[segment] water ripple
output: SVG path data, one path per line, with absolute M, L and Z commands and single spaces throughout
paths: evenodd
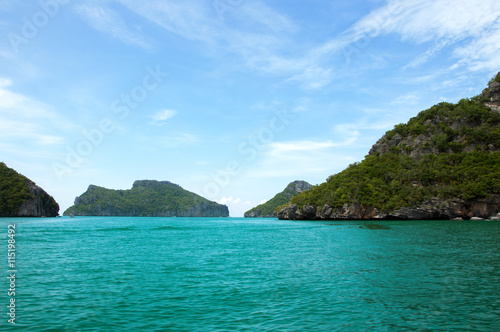
M 273 220 L 166 218 L 76 218 L 76 222 L 38 223 L 34 220 L 23 222 L 20 232 L 17 288 L 19 326 L 24 331 L 362 331 L 432 331 L 436 330 L 463 331 L 494 331 L 500 324 L 500 223 L 379 221 L 375 224 L 358 222 L 286 222 Z

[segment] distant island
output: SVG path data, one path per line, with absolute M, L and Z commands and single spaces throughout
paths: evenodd
M 228 207 L 206 199 L 198 195 L 184 189 L 180 186 L 168 181 L 141 180 L 135 181 L 132 188 L 128 190 L 114 190 L 96 186 L 91 184 L 85 193 L 75 199 L 74 205 L 66 210 L 62 215 L 69 216 L 139 216 L 162 217 L 229 217 Z
M 244 217 L 249 218 L 276 218 L 276 209 L 280 206 L 289 202 L 291 198 L 303 192 L 313 188 L 313 186 L 308 183 L 304 181 L 295 181 L 287 185 L 287 186 L 283 191 L 277 194 L 270 200 L 251 209 L 244 213 Z
M 500 72 L 489 83 L 487 88 L 479 95 L 470 99 L 462 99 L 457 104 L 443 102 L 421 112 L 407 123 L 397 125 L 383 136 L 372 148 L 363 161 L 350 165 L 345 171 L 329 177 L 325 183 L 292 198 L 290 202 L 278 209 L 277 216 L 281 219 L 301 220 L 348 219 L 499 219 L 500 205 Z
M 0 162 L 0 217 L 56 217 L 59 213 L 59 206 L 56 202 L 53 197 L 46 192 L 32 181 L 11 168 L 7 167 L 5 163 Z

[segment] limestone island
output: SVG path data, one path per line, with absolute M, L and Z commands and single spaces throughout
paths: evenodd
M 0 217 L 55 217 L 59 215 L 59 206 L 52 196 L 38 186 L 31 180 L 11 168 L 7 167 L 5 163 L 0 162 Z
M 62 214 L 68 216 L 134 216 L 157 217 L 229 217 L 229 212 L 228 207 L 206 199 L 198 195 L 184 189 L 180 186 L 168 181 L 140 180 L 134 182 L 133 187 L 128 190 L 114 190 L 92 185 L 89 186 L 86 192 L 76 198 L 73 205 Z
M 500 72 L 489 83 L 487 88 L 478 96 L 455 103 L 442 102 L 420 113 L 405 124 L 399 124 L 385 134 L 371 149 L 363 161 L 351 165 L 343 171 L 328 178 L 326 182 L 292 198 L 290 202 L 278 209 L 277 216 L 281 219 L 305 220 L 366 219 L 457 219 L 478 220 L 483 219 L 500 220 Z
M 277 194 L 270 200 L 251 209 L 244 213 L 244 218 L 277 218 L 276 209 L 280 206 L 289 202 L 291 198 L 303 192 L 313 188 L 313 186 L 308 183 L 304 181 L 294 181 L 287 185 L 287 187 L 281 192 Z

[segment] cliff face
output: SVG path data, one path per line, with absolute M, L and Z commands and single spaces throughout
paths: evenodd
M 54 198 L 42 189 L 33 183 L 29 185 L 30 189 L 30 193 L 33 197 L 32 199 L 23 202 L 20 207 L 18 211 L 17 216 L 22 217 L 54 217 L 58 216 L 59 212 L 59 205 L 55 202 Z
M 257 206 L 246 212 L 245 211 L 244 217 L 253 218 L 276 218 L 276 209 L 280 206 L 286 204 L 293 197 L 314 187 L 308 183 L 304 181 L 295 181 L 287 185 L 287 186 L 284 190 L 273 197 L 272 199 L 265 203 Z
M 142 180 L 134 182 L 132 189 L 128 190 L 113 190 L 91 185 L 85 193 L 80 196 L 76 197 L 74 205 L 65 211 L 63 215 L 96 216 L 140 216 L 163 217 L 229 217 L 228 207 L 208 200 L 200 196 L 185 190 L 181 187 L 168 181 L 162 181 Z
M 438 220 L 461 219 L 467 220 L 475 218 L 480 219 L 500 220 L 500 195 L 491 195 L 488 198 L 470 201 L 466 201 L 458 199 L 446 200 L 437 198 L 433 198 L 411 207 L 405 207 L 391 211 L 381 211 L 380 209 L 358 203 L 352 204 L 345 204 L 341 207 L 333 208 L 326 204 L 320 209 L 315 206 L 310 205 L 299 208 L 294 204 L 289 205 L 279 211 L 277 215 L 279 219 L 299 220 L 369 220 L 373 219 L 404 220 Z
M 0 163 L 0 217 L 54 217 L 58 216 L 59 210 L 59 205 L 55 202 L 54 198 L 26 177 L 7 167 L 4 163 Z
M 344 171 L 331 177 L 324 183 L 310 191 L 292 198 L 291 203 L 279 211 L 277 215 L 280 219 L 449 219 L 459 218 L 466 219 L 481 218 L 498 220 L 500 208 L 500 97 L 500 72 L 488 85 L 481 95 L 470 99 L 464 99 L 456 104 L 442 103 L 420 113 L 406 124 L 397 125 L 374 144 L 363 162 L 354 164 Z

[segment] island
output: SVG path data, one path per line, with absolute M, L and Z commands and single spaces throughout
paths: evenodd
M 0 217 L 55 217 L 59 215 L 59 206 L 53 197 L 25 176 L 10 168 L 4 163 L 0 161 Z
M 251 209 L 244 213 L 244 217 L 249 218 L 276 218 L 276 209 L 280 206 L 290 201 L 291 198 L 301 193 L 313 188 L 313 186 L 306 182 L 297 180 L 292 182 L 281 192 L 277 194 L 270 200 Z
M 85 193 L 75 199 L 74 204 L 62 214 L 66 216 L 130 216 L 153 217 L 229 217 L 229 212 L 228 207 L 206 199 L 194 193 L 188 191 L 176 184 L 167 181 L 145 180 L 134 181 L 132 188 L 127 190 L 116 190 L 90 185 Z
M 290 202 L 278 208 L 277 216 L 281 219 L 302 220 L 367 219 L 499 219 L 500 205 L 500 72 L 488 84 L 487 88 L 478 96 L 455 103 L 442 102 L 420 113 L 405 124 L 398 124 L 377 141 L 363 161 L 351 165 L 343 171 L 328 178 L 326 182 L 310 190 L 291 198 Z

